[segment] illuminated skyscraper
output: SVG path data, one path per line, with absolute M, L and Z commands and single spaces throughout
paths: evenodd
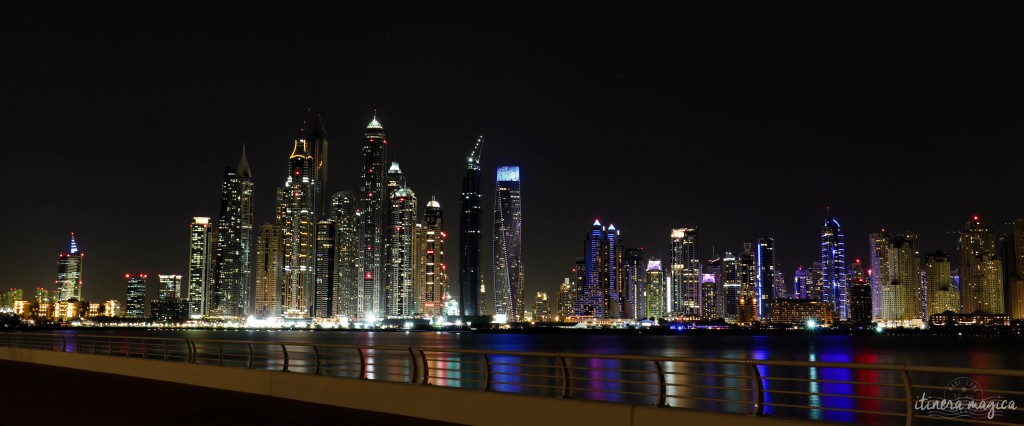
M 217 243 L 215 249 L 215 273 L 213 280 L 212 298 L 209 303 L 212 315 L 236 317 L 246 315 L 251 273 L 249 269 L 249 255 L 252 225 L 252 207 L 253 185 L 251 172 L 243 148 L 243 153 L 237 170 L 226 166 L 223 180 L 220 218 L 217 229 Z
M 414 241 L 416 225 L 417 207 L 417 200 L 415 194 L 402 182 L 403 186 L 395 190 L 390 196 L 389 217 L 387 229 L 387 251 L 386 255 L 387 265 L 386 297 L 385 312 L 387 316 L 404 318 L 411 317 L 416 312 L 417 304 L 414 288 L 415 274 L 415 267 L 414 260 L 418 258 Z M 397 164 L 393 163 L 393 168 L 397 168 Z
M 927 296 L 927 318 L 934 314 L 949 311 L 960 312 L 960 302 L 959 293 L 952 284 L 951 271 L 951 265 L 948 255 L 942 252 L 933 252 L 926 255 L 924 274 L 926 282 Z
M 361 281 L 360 274 L 362 267 L 362 255 L 363 251 L 359 249 L 359 234 L 358 219 L 355 194 L 351 191 L 344 191 L 333 194 L 331 198 L 331 218 L 336 225 L 334 295 L 334 307 L 335 315 L 355 318 L 359 312 L 358 307 L 359 293 Z
M 569 317 L 574 315 L 574 309 L 575 291 L 573 283 L 570 278 L 565 278 L 564 282 L 560 284 L 558 296 L 557 300 L 558 318 L 559 321 L 564 321 Z
M 462 192 L 459 237 L 459 255 L 460 315 L 465 316 L 484 315 L 477 309 L 480 302 L 478 290 L 480 284 L 481 228 L 481 197 L 480 186 L 481 176 L 480 161 L 482 153 L 483 138 L 479 137 L 468 158 L 466 173 L 462 182 Z
M 328 140 L 321 116 L 317 114 L 304 124 L 305 136 L 312 159 L 312 173 L 311 177 L 312 187 L 312 203 L 314 215 L 312 220 L 317 221 L 325 217 L 329 214 L 326 189 L 328 166 Z
M 260 227 L 257 243 L 256 254 L 256 293 L 255 316 L 259 318 L 267 318 L 281 316 L 281 294 L 283 279 L 283 229 L 278 225 L 267 223 Z
M 522 208 L 520 170 L 518 166 L 502 166 L 497 169 L 497 182 L 496 180 L 493 238 L 495 305 L 495 315 L 505 314 L 510 322 L 523 320 L 525 301 L 522 243 Z
M 702 285 L 702 294 L 701 298 L 702 306 L 702 318 L 707 319 L 711 319 L 724 318 L 724 308 L 722 262 L 720 256 L 707 261 L 702 271 L 701 279 Z
M 921 307 L 921 289 L 919 241 L 917 234 L 908 232 L 889 236 L 887 247 L 885 251 L 888 257 L 887 262 L 873 261 L 873 263 L 888 265 L 887 271 L 881 271 L 887 279 L 881 283 L 881 300 L 882 306 L 880 319 L 886 321 L 903 322 L 922 318 L 923 314 Z
M 207 314 L 207 305 L 206 297 L 212 284 L 212 230 L 208 217 L 194 217 L 194 221 L 190 226 L 189 278 L 188 287 L 189 315 L 196 320 Z
M 857 277 L 850 280 L 849 316 L 849 320 L 861 324 L 868 324 L 872 322 L 872 309 L 871 305 L 872 301 L 871 288 L 869 283 L 862 277 Z
M 433 199 L 426 206 L 424 213 L 422 232 L 418 250 L 420 267 L 418 272 L 421 284 L 418 291 L 419 308 L 416 310 L 426 316 L 434 317 L 443 314 L 444 305 L 447 288 L 447 271 L 444 256 L 444 241 L 446 237 L 443 222 L 443 213 L 439 202 Z
M 1012 248 L 1012 258 L 1008 259 L 1009 279 L 1007 283 L 1007 312 L 1012 319 L 1024 319 L 1024 218 L 1018 218 L 1013 223 Z
M 771 317 L 771 309 L 772 301 L 776 293 L 775 286 L 776 265 L 775 262 L 775 247 L 773 238 L 761 238 L 757 244 L 755 255 L 757 272 L 756 281 L 756 292 L 758 301 L 759 317 L 763 319 L 767 319 Z
M 608 318 L 625 318 L 629 317 L 625 304 L 626 302 L 624 295 L 624 248 L 622 244 L 620 231 L 615 228 L 614 224 L 610 224 L 605 234 L 607 249 L 605 264 L 607 270 L 609 294 L 609 303 Z
M 334 316 L 335 289 L 336 231 L 335 222 L 328 218 L 317 222 L 316 226 L 315 253 L 314 302 L 314 309 L 313 316 L 319 318 L 328 318 Z
M 74 233 L 71 232 L 69 253 L 58 254 L 57 271 L 57 301 L 63 301 L 71 299 L 82 300 L 82 264 L 84 253 L 80 252 L 74 237 Z
M 620 316 L 626 318 L 642 318 L 646 317 L 646 302 L 643 300 L 645 292 L 644 278 L 646 271 L 646 262 L 643 261 L 643 248 L 625 248 L 624 257 L 623 291 L 625 295 L 625 305 L 628 310 L 628 315 Z
M 890 282 L 891 280 L 889 273 L 889 245 L 890 235 L 882 228 L 880 232 L 869 234 L 869 245 L 870 267 L 869 281 L 872 289 L 872 301 L 873 319 L 882 319 L 882 285 Z
M 384 230 L 387 213 L 385 180 L 387 173 L 385 165 L 387 143 L 382 126 L 374 117 L 365 130 L 363 149 L 363 168 L 359 193 L 359 226 L 361 258 L 361 283 L 358 298 L 358 308 L 357 317 L 363 318 L 384 316 L 384 285 L 385 281 L 384 262 L 385 237 Z
M 738 310 L 741 293 L 742 281 L 741 281 L 739 260 L 733 253 L 726 251 L 721 259 L 722 303 L 721 316 L 727 320 L 735 322 L 739 318 L 739 314 Z
M 665 304 L 666 306 L 665 294 L 664 275 L 662 269 L 661 261 L 653 258 L 648 261 L 647 265 L 645 278 L 646 290 L 646 300 L 647 304 L 646 309 L 647 317 L 656 319 L 665 317 Z
M 147 274 L 125 274 L 126 286 L 127 302 L 125 306 L 125 316 L 128 318 L 145 318 L 145 312 L 146 282 Z
M 181 299 L 182 275 L 168 275 L 162 274 L 158 276 L 159 285 L 158 300 L 163 301 L 171 301 Z
M 701 317 L 700 308 L 701 304 L 700 299 L 701 288 L 700 275 L 700 265 L 698 256 L 697 233 L 696 228 L 681 228 L 671 230 L 671 284 L 669 305 L 667 314 L 692 318 L 697 318 Z
M 534 321 L 551 321 L 551 310 L 547 292 L 537 292 L 533 309 L 532 316 Z
M 309 150 L 308 141 L 304 139 L 294 140 L 293 150 L 289 158 L 289 173 L 283 188 L 283 216 L 282 220 L 283 238 L 282 248 L 283 260 L 282 308 L 286 316 L 309 316 L 313 314 L 315 239 L 315 223 L 313 207 L 313 158 Z
M 841 320 L 846 320 L 848 316 L 847 293 L 847 280 L 844 236 L 838 221 L 831 217 L 826 217 L 821 233 L 822 292 L 822 302 L 833 303 Z
M 972 220 L 966 221 L 965 230 L 961 231 L 958 244 L 959 260 L 958 270 L 960 278 L 961 300 L 963 308 L 963 313 L 973 313 L 979 311 L 986 313 L 1004 313 L 1005 307 L 1004 302 L 1002 268 L 1002 263 L 998 256 L 995 241 L 995 235 L 978 216 L 973 216 Z
M 753 252 L 751 243 L 744 243 L 742 252 L 739 257 L 737 265 L 738 276 L 740 285 L 737 312 L 737 322 L 742 323 L 749 323 L 760 319 L 758 313 L 757 278 L 757 265 L 755 253 Z
M 585 277 L 576 299 L 576 316 L 598 318 L 610 318 L 610 309 L 611 303 L 609 279 L 609 243 L 605 227 L 596 219 L 585 241 L 585 258 L 584 273 Z

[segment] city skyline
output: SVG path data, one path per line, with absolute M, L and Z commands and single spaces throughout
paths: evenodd
M 165 29 L 175 17 L 184 25 L 184 38 L 159 36 L 138 25 L 122 29 L 131 39 L 72 22 L 79 5 L 48 14 L 55 24 L 11 35 L 3 54 L 27 67 L 4 70 L 5 81 L 17 82 L 0 117 L 8 141 L 17 146 L 47 146 L 50 157 L 37 185 L 14 185 L 15 206 L 4 213 L 13 224 L 16 247 L 2 248 L 6 275 L 0 286 L 54 291 L 54 254 L 65 251 L 71 231 L 90 258 L 84 270 L 83 298 L 94 301 L 123 297 L 123 273 L 188 274 L 188 225 L 194 217 L 217 217 L 223 168 L 237 163 L 238 151 L 245 145 L 255 181 L 254 226 L 271 221 L 274 193 L 308 107 L 320 113 L 331 133 L 331 178 L 320 196 L 358 188 L 362 130 L 376 107 L 392 141 L 385 164 L 398 160 L 421 197 L 432 195 L 452 213 L 458 207 L 467 149 L 482 133 L 489 141 L 482 161 L 483 210 L 493 209 L 494 170 L 503 163 L 522 166 L 529 226 L 524 236 L 525 294 L 555 293 L 579 251 L 579 239 L 594 218 L 614 218 L 627 247 L 644 247 L 646 256 L 669 260 L 668 230 L 691 226 L 701 233 L 701 261 L 767 237 L 775 238 L 778 269 L 788 275 L 819 257 L 821 219 L 827 206 L 843 224 L 848 261 L 868 258 L 868 235 L 882 228 L 913 231 L 920 236 L 920 253 L 953 252 L 963 221 L 977 213 L 999 237 L 1022 212 L 996 182 L 1020 183 L 1012 169 L 997 167 L 999 158 L 1019 155 L 1021 104 L 1012 95 L 1020 92 L 1019 65 L 1005 60 L 1006 21 L 983 8 L 963 7 L 980 21 L 960 35 L 970 43 L 940 43 L 941 25 L 916 21 L 916 35 L 904 37 L 900 26 L 912 11 L 895 9 L 893 21 L 847 37 L 821 23 L 804 23 L 805 15 L 833 16 L 818 10 L 783 14 L 764 6 L 726 16 L 696 9 L 709 23 L 683 21 L 679 34 L 655 27 L 552 41 L 499 21 L 493 30 L 472 21 L 459 29 L 417 28 L 443 42 L 478 35 L 468 48 L 441 47 L 412 30 L 391 30 L 379 38 L 360 38 L 361 23 L 336 31 L 362 43 L 306 46 L 303 39 L 273 30 L 264 35 L 250 26 L 231 27 L 253 37 L 253 46 L 197 17 L 149 5 L 153 25 Z M 240 71 L 258 63 L 249 50 L 264 47 L 277 59 L 300 51 L 330 59 L 323 71 L 284 72 L 280 65 L 250 75 Z M 725 59 L 717 65 L 701 62 L 675 77 L 675 59 L 652 54 L 702 31 L 722 39 L 714 43 L 681 45 L 696 59 Z M 794 35 L 769 34 L 766 40 L 749 40 L 758 27 L 757 12 L 798 27 Z M 822 144 L 845 158 L 827 182 L 810 169 Z M 684 158 L 700 186 L 678 201 L 668 195 Z M 757 60 L 775 66 L 756 79 L 737 80 L 732 68 Z M 418 47 L 439 57 L 414 70 L 402 67 L 401 54 Z M 352 70 L 347 59 L 363 55 L 389 64 L 372 72 Z M 492 292 L 491 243 L 481 244 L 481 275 Z M 734 188 L 758 169 L 772 173 L 738 198 Z M 9 183 L 34 173 L 25 160 L 2 172 Z M 401 23 L 422 6 L 387 7 Z M 148 207 L 127 212 L 110 206 L 139 199 Z M 891 183 L 883 187 L 872 185 L 866 173 L 876 169 Z M 842 55 L 816 49 L 831 44 L 859 47 Z M 964 175 L 984 176 L 993 188 L 968 185 Z M 448 220 L 449 250 L 459 246 L 455 222 Z M 635 20 L 657 8 L 647 4 L 621 18 Z M 630 144 L 640 124 L 648 147 Z M 337 34 L 320 29 L 307 36 L 329 41 Z M 896 57 L 907 51 L 918 53 L 918 61 L 904 62 Z M 112 180 L 123 184 L 117 191 L 96 191 Z M 764 214 L 749 214 L 755 205 L 776 206 Z M 929 12 L 953 20 L 960 10 Z M 758 49 L 774 42 L 785 46 L 763 54 Z M 947 64 L 948 49 L 966 61 Z M 748 59 L 719 58 L 729 49 Z M 730 29 L 757 24 L 731 35 L 713 27 Z M 655 200 L 662 204 L 648 210 L 635 206 Z M 490 229 L 493 221 L 484 213 L 480 229 Z M 448 78 L 436 70 L 466 69 Z M 568 12 L 556 9 L 548 19 L 557 20 Z M 11 17 L 32 9 L 18 4 Z M 597 167 L 610 158 L 618 168 Z M 806 52 L 819 52 L 814 61 L 802 58 Z M 504 74 L 479 73 L 500 66 Z M 468 51 L 466 62 L 450 58 Z M 460 267 L 450 254 L 448 268 Z M 807 40 L 805 30 L 822 36 Z M 353 12 L 377 10 L 359 5 Z

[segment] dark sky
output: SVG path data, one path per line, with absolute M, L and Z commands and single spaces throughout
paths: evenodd
M 554 291 L 570 267 L 595 216 L 620 228 L 627 244 L 644 246 L 649 254 L 666 256 L 671 227 L 698 227 L 702 258 L 766 236 L 775 237 L 781 269 L 790 277 L 795 267 L 815 260 L 826 205 L 845 227 L 849 258 L 866 256 L 867 234 L 881 227 L 920 232 L 922 251 L 954 249 L 956 231 L 971 214 L 981 214 L 1001 233 L 1010 219 L 1024 215 L 1021 192 L 1024 121 L 1021 9 L 1008 2 L 881 4 L 630 2 L 554 5 L 545 3 L 351 2 L 5 2 L 0 19 L 0 139 L 5 150 L 0 175 L 9 189 L 0 213 L 7 230 L 1 256 L 0 287 L 54 287 L 56 257 L 74 230 L 84 253 L 85 300 L 124 299 L 122 273 L 187 273 L 187 225 L 193 216 L 218 216 L 223 166 L 235 166 L 244 143 L 256 181 L 256 225 L 272 218 L 274 188 L 284 183 L 289 154 L 307 107 L 322 113 L 330 139 L 329 191 L 355 189 L 360 172 L 361 133 L 375 108 L 388 136 L 390 158 L 399 162 L 423 203 L 435 194 L 447 214 L 449 271 L 457 271 L 458 203 L 465 158 L 477 136 L 484 134 L 485 216 L 490 227 L 495 168 L 500 165 L 519 164 L 523 179 L 526 292 Z

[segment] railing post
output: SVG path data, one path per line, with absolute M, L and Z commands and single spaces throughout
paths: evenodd
M 359 380 L 363 380 L 367 379 L 367 370 L 368 370 L 366 362 L 366 358 L 362 348 L 356 347 L 358 352 L 360 361 L 360 365 Z
M 222 342 L 217 341 L 218 347 L 218 361 L 217 366 L 222 366 L 224 357 L 223 346 Z
M 81 347 L 79 337 L 77 333 L 76 333 L 74 337 L 75 337 L 75 351 L 76 353 L 80 353 L 81 351 Z
M 748 359 L 747 362 L 748 367 L 752 381 L 752 397 L 751 395 L 752 404 L 751 415 L 758 416 L 763 416 L 764 412 L 764 396 L 762 379 L 756 364 L 753 359 Z
M 422 377 L 421 384 L 427 385 L 431 383 L 429 383 L 429 367 L 428 360 L 423 350 L 419 350 L 421 358 L 422 364 Z
M 249 357 L 248 359 L 248 363 L 247 368 L 249 369 L 253 369 L 254 367 L 254 354 L 253 349 L 251 341 L 250 343 L 247 343 Z
M 662 407 L 667 406 L 667 389 L 666 378 L 660 360 L 656 359 L 652 359 L 654 365 L 658 383 L 658 393 L 657 406 Z
M 148 352 L 148 344 L 147 340 L 142 340 L 143 349 L 142 358 L 145 359 L 147 358 Z
M 569 398 L 570 396 L 571 374 L 566 362 L 565 357 L 559 354 L 558 358 L 560 365 L 562 383 L 561 392 L 561 398 Z
M 108 356 L 112 356 L 113 354 L 113 338 L 108 338 Z
M 67 344 L 66 340 L 66 336 L 62 335 L 61 334 L 62 343 L 61 352 L 66 352 L 66 346 Z
M 280 346 L 281 346 L 283 352 L 284 360 L 284 364 L 282 370 L 284 372 L 288 372 L 289 370 L 289 355 L 285 344 L 281 344 Z
M 313 345 L 314 352 L 315 356 L 315 366 L 314 375 L 320 375 L 321 365 L 321 359 L 317 345 Z
M 907 426 L 911 426 L 915 424 L 914 411 L 914 405 L 912 385 L 911 378 L 907 370 L 905 365 L 901 367 L 900 372 L 903 384 L 906 402 L 905 425 Z
M 187 363 L 195 363 L 195 350 L 191 340 L 186 338 L 185 340 L 188 352 L 187 361 Z
M 488 355 L 484 352 L 483 356 L 485 371 L 485 377 L 486 375 L 484 391 L 493 391 L 492 378 L 492 371 Z
M 408 347 L 408 352 L 410 356 L 410 372 L 409 383 L 412 384 L 416 383 L 417 379 L 417 364 L 418 362 L 412 347 Z

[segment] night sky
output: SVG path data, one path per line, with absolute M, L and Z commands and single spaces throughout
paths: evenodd
M 183 2 L 65 3 L 6 1 L 0 14 L 0 139 L 5 150 L 0 176 L 8 189 L 0 213 L 7 230 L 0 252 L 0 287 L 55 288 L 57 253 L 67 250 L 68 234 L 74 230 L 85 256 L 83 296 L 86 300 L 124 299 L 124 272 L 187 274 L 188 224 L 193 216 L 218 217 L 223 167 L 236 165 L 245 144 L 256 185 L 256 227 L 272 219 L 275 188 L 285 181 L 288 157 L 308 107 L 322 115 L 330 143 L 328 192 L 357 188 L 361 167 L 362 133 L 375 108 L 388 136 L 390 161 L 399 161 L 422 205 L 435 195 L 446 215 L 451 293 L 457 295 L 459 195 L 466 157 L 478 135 L 484 135 L 484 281 L 491 286 L 490 229 L 496 167 L 519 164 L 522 171 L 527 306 L 536 290 L 554 292 L 573 262 L 595 217 L 620 229 L 627 245 L 645 247 L 647 255 L 667 257 L 671 227 L 698 227 L 702 259 L 769 235 L 775 238 L 780 267 L 790 281 L 793 269 L 817 259 L 826 205 L 845 227 L 848 259 L 867 256 L 867 234 L 881 228 L 919 232 L 922 252 L 954 249 L 957 232 L 970 215 L 979 214 L 1000 234 L 1008 221 L 1024 215 L 1021 193 L 1024 116 L 1021 9 L 1007 2 L 881 4 L 627 2 L 566 5 L 482 2 L 356 3 Z

